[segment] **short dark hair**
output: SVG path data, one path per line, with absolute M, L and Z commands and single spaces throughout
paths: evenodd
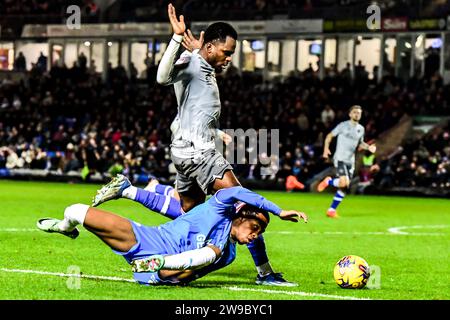
M 238 212 L 238 216 L 249 219 L 253 219 L 258 220 L 261 226 L 262 230 L 263 233 L 270 221 L 270 216 L 268 212 L 266 211 L 251 205 L 247 204 L 245 204 L 240 208 Z
M 238 36 L 236 30 L 229 24 L 225 22 L 217 22 L 208 26 L 205 32 L 204 37 L 204 44 L 211 42 L 215 40 L 219 40 L 221 42 L 225 42 L 227 37 L 228 36 L 234 39 L 235 40 L 237 40 Z

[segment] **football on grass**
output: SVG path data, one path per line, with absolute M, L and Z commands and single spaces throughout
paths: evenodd
M 370 269 L 368 263 L 362 258 L 358 256 L 353 255 L 345 256 L 338 261 L 334 269 L 334 278 L 337 284 L 342 288 L 347 288 L 360 289 L 366 286 L 368 280 L 370 276 Z

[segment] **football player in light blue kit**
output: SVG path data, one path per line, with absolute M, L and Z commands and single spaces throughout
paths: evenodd
M 318 185 L 317 189 L 320 193 L 329 186 L 338 188 L 331 205 L 327 212 L 327 216 L 333 218 L 337 217 L 337 208 L 344 198 L 354 173 L 355 165 L 355 154 L 358 148 L 376 153 L 376 145 L 370 145 L 364 142 L 364 136 L 365 130 L 363 126 L 359 124 L 362 114 L 362 109 L 360 105 L 355 105 L 350 108 L 349 113 L 350 120 L 342 122 L 335 127 L 325 138 L 323 156 L 327 160 L 331 154 L 330 145 L 333 138 L 337 136 L 337 141 L 335 153 L 333 159 L 334 165 L 336 169 L 336 178 L 332 178 L 328 176 L 321 181 Z
M 205 201 L 207 194 L 212 194 L 221 189 L 240 185 L 229 162 L 216 150 L 215 142 L 221 110 L 221 104 L 219 92 L 216 80 L 216 74 L 222 72 L 231 61 L 236 47 L 237 34 L 234 28 L 227 23 L 217 22 L 208 26 L 203 35 L 203 42 L 198 50 L 194 50 L 191 54 L 182 54 L 178 60 L 176 58 L 180 47 L 185 41 L 187 31 L 183 16 L 177 17 L 174 6 L 168 4 L 168 16 L 174 33 L 162 58 L 158 67 L 157 82 L 162 85 L 173 85 L 178 105 L 178 113 L 171 125 L 172 134 L 171 157 L 177 171 L 176 188 L 179 195 L 182 209 L 185 213 Z M 254 260 L 258 272 L 256 283 L 262 285 L 294 286 L 297 284 L 286 281 L 280 273 L 275 273 L 269 261 L 264 240 L 262 236 L 248 246 Z
M 192 209 L 189 213 L 182 215 L 174 220 L 156 227 L 149 227 L 108 212 L 82 204 L 74 204 L 65 209 L 63 220 L 48 218 L 40 219 L 37 224 L 39 229 L 51 233 L 60 233 L 75 239 L 80 234 L 76 227 L 81 224 L 88 230 L 96 235 L 117 254 L 123 256 L 131 266 L 135 280 L 141 284 L 185 284 L 232 263 L 236 255 L 236 244 L 247 244 L 255 240 L 265 229 L 270 220 L 268 212 L 278 215 L 281 219 L 296 222 L 302 219 L 307 223 L 307 217 L 304 213 L 293 211 L 285 211 L 256 193 L 239 186 L 220 190 L 206 202 Z M 157 198 L 163 196 L 140 189 L 141 197 Z M 152 210 L 157 211 L 161 201 L 155 201 Z

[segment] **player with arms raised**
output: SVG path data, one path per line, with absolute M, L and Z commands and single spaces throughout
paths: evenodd
M 177 171 L 176 188 L 179 194 L 182 208 L 185 213 L 206 200 L 206 194 L 212 194 L 221 189 L 240 185 L 232 170 L 233 168 L 216 149 L 215 142 L 221 109 L 221 104 L 215 75 L 222 72 L 230 62 L 236 47 L 237 33 L 233 27 L 227 23 L 217 22 L 210 25 L 202 35 L 203 39 L 200 49 L 193 50 L 192 54 L 182 54 L 180 58 L 176 60 L 177 53 L 181 45 L 185 45 L 189 37 L 182 14 L 178 19 L 174 7 L 169 3 L 168 8 L 168 15 L 174 33 L 158 67 L 157 82 L 163 85 L 169 85 L 173 84 L 178 104 L 178 113 L 171 126 L 172 134 L 171 157 Z M 285 280 L 280 273 L 275 273 L 269 263 L 263 238 L 260 236 L 248 246 L 256 265 L 258 273 L 256 284 L 290 286 L 296 285 Z

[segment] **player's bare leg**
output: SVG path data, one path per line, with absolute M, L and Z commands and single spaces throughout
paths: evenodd
M 198 185 L 193 186 L 190 190 L 183 192 L 179 192 L 180 200 L 183 212 L 187 212 L 196 206 L 206 201 L 206 196 L 202 190 Z
M 347 193 L 350 186 L 350 180 L 348 176 L 343 176 L 338 179 L 338 189 L 333 199 L 333 201 L 330 207 L 327 211 L 327 216 L 331 218 L 338 218 L 337 208 L 339 205 L 343 200 Z
M 114 250 L 122 252 L 127 252 L 137 243 L 131 223 L 128 219 L 119 216 L 96 208 L 89 208 L 83 226 L 88 230 L 93 233 Z
M 338 190 L 335 195 L 332 203 L 330 207 L 327 211 L 327 216 L 331 218 L 338 218 L 338 216 L 336 208 L 344 198 L 348 189 L 350 185 L 350 178 L 347 176 L 343 176 L 334 179 L 328 176 L 327 176 L 318 184 L 317 189 L 320 192 L 324 191 L 328 186 L 332 186 L 338 188 Z
M 82 225 L 88 230 L 96 235 L 111 248 L 116 251 L 125 252 L 129 251 L 136 243 L 136 239 L 130 221 L 124 218 L 114 214 L 82 204 L 76 204 L 70 206 L 65 209 L 63 220 L 54 219 L 50 218 L 40 219 L 37 224 L 38 228 L 44 231 L 59 233 L 70 236 L 78 225 Z
M 234 174 L 235 173 L 231 170 L 227 170 L 224 174 L 222 178 L 223 179 L 215 179 L 215 180 L 212 186 L 212 193 L 214 193 L 221 189 L 228 188 L 236 186 L 241 186 L 240 182 L 238 180 Z
M 339 188 L 344 189 L 349 188 L 350 184 L 350 180 L 349 177 L 345 176 L 343 176 L 339 178 Z

